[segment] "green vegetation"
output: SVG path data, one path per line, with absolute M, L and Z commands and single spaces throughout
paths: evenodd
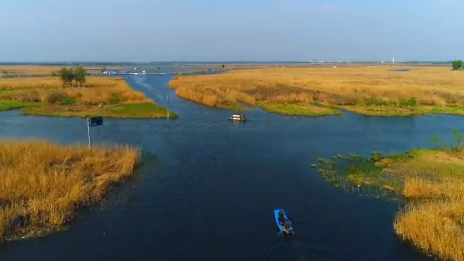
M 338 155 L 328 159 L 319 159 L 319 163 L 311 166 L 318 168 L 323 177 L 328 181 L 339 187 L 364 195 L 401 200 L 403 206 L 397 215 L 394 224 L 394 228 L 399 237 L 413 244 L 427 253 L 445 260 L 464 261 L 464 231 L 461 226 L 464 222 L 464 162 L 464 135 L 457 130 L 453 130 L 453 143 L 448 144 L 438 137 L 434 137 L 432 141 L 441 147 L 434 149 L 417 149 L 402 153 L 386 156 L 374 151 L 370 157 L 363 157 L 355 155 L 343 156 Z
M 385 117 L 397 116 L 402 117 L 416 116 L 430 114 L 443 114 L 464 116 L 464 107 L 458 106 L 425 106 L 417 105 L 413 106 L 381 105 L 371 105 L 369 106 L 336 106 L 338 108 L 364 115 L 372 116 Z
M 23 108 L 30 107 L 38 105 L 38 103 L 32 102 L 0 102 L 0 111 L 3 111 L 14 110 Z
M 86 82 L 86 77 L 87 71 L 82 67 L 73 68 L 69 68 L 63 67 L 58 72 L 58 74 L 63 83 L 63 87 L 66 87 L 68 84 L 71 88 L 73 85 L 73 81 L 75 81 L 75 86 L 77 87 L 78 82 L 80 87 L 82 87 L 82 84 Z
M 223 108 L 234 111 L 241 113 L 243 113 L 247 111 L 247 109 L 246 109 L 239 103 L 235 103 L 227 106 L 220 106 L 218 107 Z
M 64 105 L 69 105 L 77 103 L 77 98 L 71 97 L 64 97 L 66 98 L 62 98 L 59 102 L 59 104 Z
M 57 105 L 39 106 L 32 106 L 24 109 L 22 114 L 29 115 L 47 116 L 66 117 L 82 117 L 101 116 L 115 118 L 166 118 L 167 110 L 164 108 L 151 103 L 135 103 L 133 104 L 127 104 L 107 105 L 102 107 L 92 106 L 61 106 Z M 178 116 L 174 112 L 170 112 L 170 118 L 177 118 Z
M 337 106 L 337 108 L 343 109 L 354 113 L 371 116 L 387 117 L 396 116 L 414 116 L 423 115 L 428 112 L 422 107 L 408 107 L 386 106 Z
M 460 70 L 464 69 L 463 61 L 461 60 L 456 60 L 452 62 L 452 69 L 455 70 Z
M 12 90 L 6 89 L 0 89 L 0 95 L 5 94 L 7 94 L 12 92 Z
M 317 167 L 324 178 L 336 186 L 349 190 L 354 190 L 352 189 L 367 191 L 372 195 L 378 196 L 381 195 L 390 199 L 395 197 L 390 192 L 399 190 L 402 183 L 398 178 L 391 175 L 390 173 L 384 172 L 384 168 L 381 161 L 387 158 L 378 152 L 373 152 L 370 158 L 363 157 L 356 155 L 343 156 L 339 155 L 329 159 L 320 158 L 315 166 Z M 407 154 L 398 154 L 388 156 L 388 160 L 393 160 L 399 162 L 407 158 Z
M 82 67 L 77 67 L 74 72 L 75 73 L 75 77 L 74 78 L 76 82 L 76 86 L 77 84 L 78 81 L 80 87 L 82 87 L 82 84 L 86 82 L 86 77 L 87 71 Z
M 341 116 L 343 114 L 339 110 L 331 108 L 304 103 L 275 104 L 264 102 L 259 102 L 258 105 L 260 107 L 264 110 L 269 112 L 286 115 L 309 116 L 313 117 L 333 115 Z
M 134 104 L 123 104 L 122 106 L 109 109 L 109 111 L 117 115 L 121 115 L 121 117 L 126 117 L 131 118 L 137 116 L 143 118 L 165 118 L 167 114 L 167 110 L 154 104 L 148 103 L 136 103 Z M 170 111 L 170 118 L 177 118 L 178 116 L 174 112 Z
M 430 111 L 430 113 L 435 114 L 442 114 L 459 115 L 464 115 L 464 109 L 463 107 L 453 106 L 449 106 L 447 107 L 432 107 Z

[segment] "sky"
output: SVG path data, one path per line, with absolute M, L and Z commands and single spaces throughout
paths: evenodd
M 305 61 L 319 59 L 338 61 L 390 61 L 394 57 L 399 61 L 438 61 L 464 59 L 464 0 L 236 0 L 232 1 L 214 0 L 0 0 L 0 62 L 106 61 L 111 62 L 125 61 L 138 62 L 161 61 Z

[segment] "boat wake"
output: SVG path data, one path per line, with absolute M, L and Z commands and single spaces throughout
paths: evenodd
M 293 234 L 278 233 L 263 250 L 260 255 L 262 261 L 292 260 L 301 261 L 353 261 L 349 259 L 337 256 L 331 251 L 321 246 L 314 245 L 310 243 L 303 238 L 292 233 Z

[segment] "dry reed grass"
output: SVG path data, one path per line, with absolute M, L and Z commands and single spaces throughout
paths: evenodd
M 464 261 L 464 147 L 457 145 L 456 147 L 439 149 L 416 149 L 404 154 L 396 154 L 388 156 L 383 156 L 375 151 L 370 159 L 353 155 L 346 157 L 338 155 L 330 159 L 319 159 L 320 172 L 326 180 L 340 186 L 352 189 L 354 185 L 359 191 L 360 187 L 378 188 L 380 194 L 390 198 L 394 192 L 402 199 L 401 208 L 394 221 L 394 229 L 399 237 L 417 247 L 426 253 L 442 260 Z M 462 144 L 462 134 L 454 132 L 455 144 Z
M 126 146 L 112 147 L 102 147 L 90 149 L 79 145 L 61 146 L 43 141 L 24 141 L 20 142 L 2 141 L 0 145 L 0 204 L 0 242 L 4 239 L 9 237 L 35 235 L 42 231 L 57 229 L 66 224 L 75 214 L 80 207 L 94 204 L 102 199 L 109 188 L 114 184 L 132 174 L 140 159 L 140 150 Z
M 134 90 L 121 78 L 99 77 L 91 77 L 87 78 L 87 82 L 81 87 L 71 87 L 63 88 L 60 78 L 47 77 L 45 78 L 22 78 L 0 79 L 0 90 L 11 90 L 11 92 L 0 95 L 0 100 L 9 101 L 36 102 L 51 104 L 59 103 L 65 99 L 71 98 L 75 98 L 78 105 L 95 105 L 104 104 L 127 103 L 154 103 L 151 99 L 146 98 L 144 94 Z
M 424 251 L 443 260 L 464 261 L 464 153 L 460 150 L 446 150 L 442 151 L 432 150 L 419 150 L 414 152 L 414 157 L 408 161 L 397 164 L 393 167 L 388 167 L 390 172 L 400 173 L 404 178 L 404 186 L 401 193 L 406 200 L 406 207 L 397 215 L 394 225 L 395 231 L 401 238 L 410 242 Z
M 56 77 L 43 77 L 39 78 L 6 78 L 0 79 L 0 89 L 20 89 L 41 88 L 62 88 L 62 83 L 60 79 Z
M 452 71 L 445 67 L 419 67 L 409 72 L 394 72 L 389 70 L 398 69 L 389 66 L 376 68 L 358 67 L 326 68 L 267 68 L 263 69 L 231 71 L 223 74 L 178 77 L 171 81 L 170 85 L 180 97 L 211 106 L 227 107 L 235 103 L 245 103 L 253 105 L 262 101 L 275 104 L 290 103 L 316 103 L 334 107 L 341 107 L 361 113 L 369 114 L 365 108 L 370 107 L 403 107 L 426 106 L 464 106 L 464 73 L 457 71 Z
M 425 252 L 444 260 L 450 260 L 459 261 L 464 260 L 464 231 L 463 227 L 464 215 L 464 198 L 460 197 L 452 200 L 436 200 L 429 202 L 427 201 L 419 203 L 411 203 L 397 215 L 394 225 L 396 233 L 402 238 L 410 242 Z
M 6 76 L 10 75 L 19 76 L 26 76 L 51 75 L 55 72 L 61 69 L 61 67 L 57 66 L 49 66 L 29 65 L 0 65 L 0 76 Z M 4 73 L 6 70 L 7 74 L 5 75 Z
M 36 65 L 0 65 L 0 77 L 5 76 L 50 76 L 60 70 L 63 66 L 58 66 Z M 85 69 L 93 71 L 88 71 L 89 74 L 99 73 L 98 71 L 102 69 L 103 67 L 90 66 L 86 66 Z M 106 67 L 107 70 L 113 70 L 124 69 L 126 68 L 115 66 Z M 73 66 L 64 66 L 69 68 Z M 6 75 L 4 74 L 5 70 L 7 73 Z
M 57 78 L 47 77 L 49 78 L 24 78 L 0 79 L 0 110 L 4 110 L 29 107 L 22 112 L 31 115 L 53 116 L 68 117 L 84 117 L 101 115 L 101 116 L 121 118 L 165 118 L 167 114 L 167 110 L 156 105 L 153 100 L 148 98 L 141 92 L 133 90 L 122 78 L 106 77 L 91 77 L 87 78 L 87 82 L 80 87 L 69 87 L 63 88 L 61 81 Z M 173 118 L 178 116 L 174 113 L 170 113 Z
M 394 223 L 395 232 L 403 239 L 411 243 L 427 253 L 443 260 L 464 261 L 464 151 L 459 148 L 451 149 L 431 150 L 423 149 L 410 151 L 407 156 L 399 155 L 388 157 L 376 162 L 375 166 L 381 166 L 383 175 L 375 175 L 363 174 L 357 184 L 366 184 L 364 177 L 373 184 L 377 183 L 377 179 L 387 176 L 394 181 L 401 180 L 402 182 L 396 186 L 391 186 L 405 201 L 405 207 L 398 213 Z

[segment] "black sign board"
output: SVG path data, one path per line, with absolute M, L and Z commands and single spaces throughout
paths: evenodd
M 93 117 L 89 118 L 89 126 L 96 127 L 94 126 L 99 126 L 103 125 L 103 117 L 101 116 L 96 116 L 98 117 Z

